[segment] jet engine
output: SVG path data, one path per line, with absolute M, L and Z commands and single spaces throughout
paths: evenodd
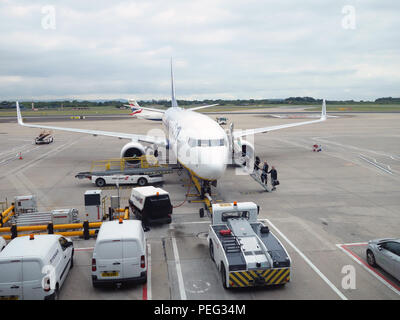
M 141 144 L 137 142 L 132 141 L 123 146 L 122 150 L 121 151 L 121 158 L 125 158 L 130 157 L 128 158 L 135 157 L 139 157 L 145 154 L 146 154 L 146 147 L 145 147 Z M 135 164 L 139 163 L 139 160 L 130 160 L 132 161 L 128 161 L 128 163 Z

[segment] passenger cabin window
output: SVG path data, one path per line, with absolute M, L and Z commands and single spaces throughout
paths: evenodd
M 190 138 L 188 140 L 189 147 L 209 147 L 222 146 L 226 145 L 225 140 L 226 139 L 205 139 L 201 140 Z
M 247 211 L 235 211 L 233 212 L 226 212 L 222 213 L 222 218 L 221 216 L 222 221 L 227 221 L 227 219 L 234 218 L 242 218 L 249 219 L 249 212 Z

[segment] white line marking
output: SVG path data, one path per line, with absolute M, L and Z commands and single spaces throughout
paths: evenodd
M 373 165 L 379 169 L 385 171 L 385 172 L 390 174 L 392 175 L 393 173 L 389 170 L 388 170 L 378 163 L 376 159 L 372 159 L 375 161 L 372 161 L 368 159 L 367 158 L 367 157 L 361 154 L 359 154 L 359 157 L 363 160 Z
M 210 224 L 210 221 L 195 221 L 191 222 L 182 222 L 178 223 L 180 222 L 171 223 L 171 225 L 182 225 L 197 224 L 201 224 L 205 223 L 204 224 L 206 223 Z
M 147 245 L 147 267 L 148 265 L 147 272 L 147 300 L 152 300 L 152 296 L 151 275 L 151 245 L 149 242 Z
M 351 246 L 355 246 L 368 245 L 368 242 L 360 242 L 356 243 L 351 243 L 341 244 L 339 245 Z
M 399 295 L 400 295 L 400 291 L 395 288 L 377 274 L 373 271 L 367 267 L 360 261 L 355 257 L 343 248 L 343 244 L 338 244 L 336 246 L 342 251 L 356 262 L 367 271 L 382 283 L 389 288 L 394 292 Z M 355 245 L 356 244 L 344 244 L 345 245 L 350 245 L 348 246 Z
M 178 277 L 178 284 L 181 300 L 187 300 L 184 284 L 181 267 L 178 250 L 177 247 L 176 238 L 174 237 L 171 238 L 173 249 L 175 262 L 177 275 Z M 170 229 L 174 229 L 173 226 L 170 226 Z
M 344 296 L 342 292 L 339 290 L 337 288 L 317 267 L 292 243 L 275 225 L 271 223 L 269 219 L 262 219 L 260 220 L 264 220 L 275 229 L 278 234 L 293 248 L 304 260 L 321 278 L 326 283 L 327 283 L 332 290 L 343 300 L 348 300 L 346 296 Z
M 89 247 L 85 248 L 74 248 L 74 251 L 78 252 L 83 251 L 91 251 L 95 248 L 93 247 Z
M 20 172 L 24 171 L 37 164 L 48 156 L 50 155 L 52 156 L 66 149 L 79 142 L 79 140 L 75 141 L 71 142 L 73 143 L 66 143 L 61 145 L 54 149 L 52 149 L 45 153 L 40 155 L 36 158 L 29 161 L 18 167 L 11 170 L 7 173 L 3 175 L 0 176 L 0 180 L 1 179 L 7 176 L 15 174 L 16 172 Z

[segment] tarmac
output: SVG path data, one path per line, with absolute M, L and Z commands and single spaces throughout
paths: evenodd
M 282 242 L 292 259 L 291 281 L 283 287 L 250 288 L 235 290 L 223 290 L 219 273 L 208 252 L 207 232 L 210 221 L 208 217 L 200 218 L 198 211 L 203 205 L 196 196 L 190 196 L 183 205 L 174 209 L 173 222 L 169 225 L 156 226 L 146 233 L 149 271 L 147 284 L 97 289 L 93 288 L 91 282 L 91 256 L 95 238 L 88 240 L 73 238 L 75 250 L 74 265 L 60 291 L 60 299 L 105 299 L 205 300 L 222 299 L 245 300 L 291 300 L 400 299 L 400 283 L 380 268 L 372 270 L 365 267 L 365 247 L 368 240 L 387 237 L 399 238 L 400 216 L 400 114 L 393 113 L 341 115 L 335 112 L 336 117 L 317 124 L 281 130 L 255 136 L 254 141 L 257 156 L 277 168 L 280 184 L 275 191 L 266 193 L 247 175 L 241 174 L 237 168 L 229 167 L 213 192 L 215 201 L 253 201 L 261 207 L 259 216 Z M 0 123 L 0 201 L 12 202 L 14 196 L 33 194 L 37 195 L 39 210 L 74 207 L 84 214 L 84 191 L 97 188 L 88 180 L 79 180 L 74 177 L 78 172 L 90 170 L 91 161 L 119 157 L 121 148 L 129 141 L 108 137 L 103 137 L 57 131 L 53 133 L 56 140 L 52 144 L 36 146 L 33 142 L 40 130 L 18 126 L 15 122 Z M 149 129 L 161 129 L 161 122 L 118 117 L 93 121 L 64 119 L 45 123 L 60 126 L 146 134 Z M 297 119 L 281 119 L 262 114 L 232 114 L 227 114 L 228 122 L 234 122 L 236 130 L 301 121 Z M 170 194 L 174 206 L 184 202 L 189 180 L 185 172 L 166 175 L 163 186 Z M 132 185 L 120 189 L 122 207 L 127 206 Z M 104 187 L 103 195 L 117 195 L 115 187 Z M 322 146 L 322 152 L 312 152 L 312 146 L 316 143 Z M 23 159 L 17 159 L 20 151 Z M 190 193 L 196 193 L 192 186 Z M 348 282 L 349 276 L 355 281 Z

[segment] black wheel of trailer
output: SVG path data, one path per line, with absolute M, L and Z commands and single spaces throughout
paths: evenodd
M 106 184 L 105 180 L 102 178 L 97 178 L 95 182 L 96 186 L 99 187 L 104 187 Z
M 226 282 L 226 272 L 224 264 L 221 261 L 221 274 L 222 284 L 225 290 L 226 289 L 228 288 Z
M 138 183 L 139 186 L 143 186 L 147 185 L 147 180 L 145 178 L 141 177 L 142 178 L 139 178 L 137 183 Z
M 213 244 L 211 240 L 210 239 L 209 248 L 210 256 L 212 261 L 214 261 L 214 253 Z

